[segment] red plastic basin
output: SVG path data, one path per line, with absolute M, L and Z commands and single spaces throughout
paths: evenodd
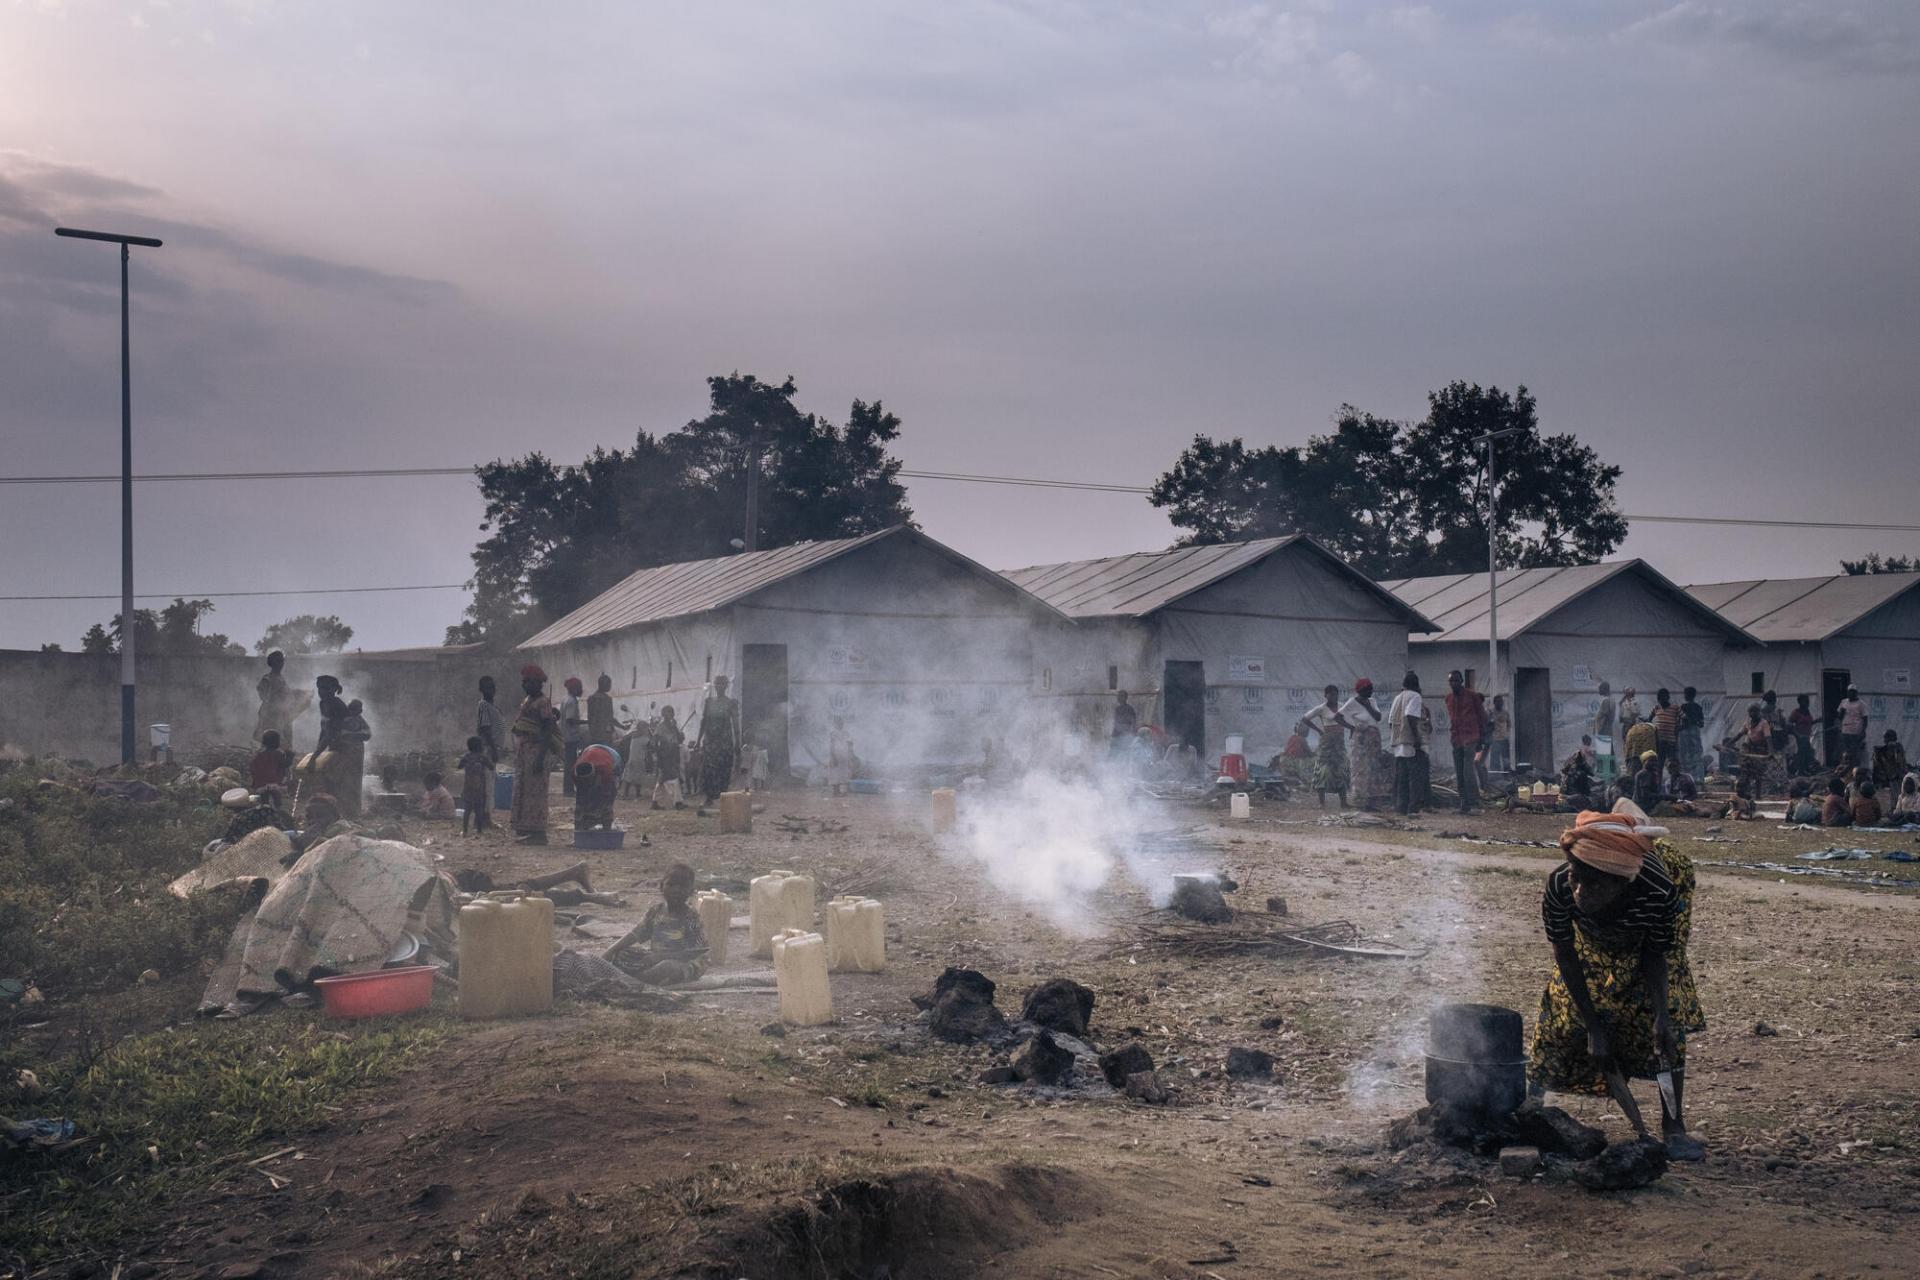
M 426 1009 L 430 1003 L 435 966 L 419 965 L 318 979 L 314 984 L 321 994 L 324 1012 L 331 1017 L 350 1019 L 415 1012 Z

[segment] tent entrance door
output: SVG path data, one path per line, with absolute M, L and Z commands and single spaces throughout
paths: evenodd
M 784 782 L 790 775 L 789 736 L 789 686 L 787 646 L 774 644 L 747 644 L 743 646 L 741 704 L 742 732 L 746 742 L 756 742 L 767 748 L 770 782 Z
M 1846 690 L 1852 682 L 1850 669 L 1823 669 L 1821 681 L 1821 712 L 1823 725 L 1822 740 L 1824 760 L 1829 767 L 1837 766 L 1840 754 L 1838 720 L 1833 717 L 1833 711 L 1846 697 Z
M 1527 763 L 1548 774 L 1554 773 L 1557 763 L 1553 746 L 1550 670 L 1545 667 L 1517 668 L 1514 672 L 1515 704 L 1514 708 L 1515 764 Z
M 1196 661 L 1167 660 L 1164 665 L 1162 704 L 1162 727 L 1173 742 L 1193 746 L 1203 760 L 1209 760 L 1205 720 L 1205 683 L 1203 662 Z

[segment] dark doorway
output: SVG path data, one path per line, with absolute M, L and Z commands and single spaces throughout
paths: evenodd
M 1822 674 L 1820 711 L 1823 725 L 1822 740 L 1824 760 L 1829 768 L 1837 766 L 1840 755 L 1838 721 L 1833 712 L 1846 697 L 1846 692 L 1851 682 L 1850 669 L 1823 669 Z
M 1164 665 L 1163 690 L 1163 728 L 1173 742 L 1193 746 L 1203 760 L 1208 760 L 1205 718 L 1205 686 L 1203 662 L 1167 660 Z
M 1552 774 L 1556 767 L 1552 728 L 1550 669 L 1534 667 L 1515 669 L 1514 750 L 1516 764 L 1530 764 L 1545 773 Z
M 789 736 L 789 689 L 787 649 L 785 645 L 765 644 L 743 645 L 741 702 L 742 732 L 746 742 L 758 742 L 768 750 L 769 781 L 777 785 L 785 782 L 790 775 Z

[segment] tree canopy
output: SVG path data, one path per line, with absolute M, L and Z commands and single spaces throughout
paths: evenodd
M 244 655 L 245 649 L 224 634 L 200 632 L 202 620 L 216 609 L 211 600 L 177 598 L 161 610 L 135 609 L 135 654 L 167 656 Z M 117 614 L 108 624 L 94 624 L 82 637 L 82 652 L 90 654 L 113 654 L 121 652 L 121 620 Z
M 1180 546 L 1306 533 L 1324 543 L 1360 571 L 1376 579 L 1485 570 L 1487 553 L 1485 450 L 1470 443 L 1478 436 L 1514 427 L 1518 433 L 1496 442 L 1499 483 L 1499 560 L 1507 568 L 1595 562 L 1615 550 L 1628 532 L 1614 495 L 1620 471 L 1571 435 L 1545 435 L 1538 426 L 1535 400 L 1523 384 L 1513 392 L 1457 381 L 1429 394 L 1428 416 L 1414 423 L 1381 418 L 1346 404 L 1339 408 L 1331 434 L 1311 436 L 1304 445 L 1251 447 L 1239 438 L 1221 441 L 1200 434 L 1151 489 L 1149 500 L 1184 531 Z
M 353 628 L 334 615 L 318 616 L 305 613 L 270 626 L 255 645 L 255 653 L 263 655 L 277 650 L 289 655 L 331 653 L 343 650 L 353 637 Z
M 558 463 L 539 453 L 488 463 L 476 469 L 485 505 L 481 530 L 488 535 L 474 549 L 474 595 L 462 622 L 448 629 L 447 644 L 493 639 L 515 643 L 544 622 L 562 616 L 641 567 L 727 555 L 744 532 L 748 450 L 757 446 L 760 459 L 757 538 L 762 549 L 808 540 L 852 537 L 911 521 L 912 513 L 888 448 L 899 435 L 900 421 L 879 402 L 853 401 L 844 426 L 798 408 L 793 378 L 774 385 L 737 372 L 708 379 L 710 412 L 674 432 L 656 435 L 641 430 L 630 450 L 597 449 L 577 466 Z
M 1883 556 L 1878 553 L 1869 553 L 1861 559 L 1840 561 L 1845 574 L 1856 576 L 1886 573 L 1908 573 L 1920 570 L 1920 560 L 1900 555 Z

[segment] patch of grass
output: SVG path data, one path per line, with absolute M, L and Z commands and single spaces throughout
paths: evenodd
M 10 1158 L 0 1165 L 0 1258 L 35 1265 L 102 1256 L 118 1241 L 153 1235 L 173 1202 L 244 1167 L 245 1161 L 322 1124 L 332 1106 L 366 1084 L 392 1076 L 416 1051 L 445 1037 L 456 1024 L 439 1014 L 337 1029 L 287 1012 L 259 1019 L 175 1029 L 127 1039 L 90 1062 L 39 1068 L 44 1093 L 29 1098 L 18 1093 L 10 1070 L 0 1084 L 0 1110 L 11 1116 L 63 1116 L 76 1122 L 84 1142 L 64 1150 Z
M 185 902 L 166 893 L 166 883 L 197 864 L 205 844 L 221 832 L 226 820 L 202 788 L 162 789 L 160 799 L 144 803 L 92 797 L 68 786 L 42 786 L 39 768 L 30 761 L 0 773 L 0 976 L 31 979 L 52 997 L 127 988 L 148 968 L 174 975 L 193 966 L 224 943 L 243 905 L 232 895 L 201 895 Z

